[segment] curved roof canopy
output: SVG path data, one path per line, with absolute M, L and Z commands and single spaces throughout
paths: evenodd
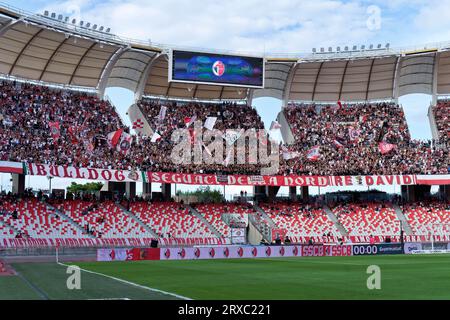
M 63 85 L 84 87 L 98 90 L 101 95 L 107 87 L 123 87 L 135 92 L 137 98 L 143 95 L 175 98 L 208 100 L 223 99 L 246 99 L 254 97 L 273 97 L 287 101 L 307 101 L 334 102 L 338 100 L 351 101 L 390 99 L 412 93 L 420 93 L 446 95 L 450 93 L 450 50 L 448 46 L 436 49 L 416 52 L 407 52 L 387 50 L 383 52 L 365 52 L 357 57 L 347 52 L 333 55 L 321 54 L 310 55 L 304 58 L 294 57 L 266 58 L 265 89 L 250 89 L 226 86 L 168 83 L 168 48 L 160 48 L 128 40 L 123 40 L 114 35 L 107 35 L 79 29 L 61 21 L 55 21 L 39 15 L 26 15 L 8 8 L 0 8 L 0 73 L 5 75 Z

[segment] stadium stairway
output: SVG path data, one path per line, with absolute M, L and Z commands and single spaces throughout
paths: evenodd
M 271 235 L 271 231 L 270 226 L 263 222 L 257 220 L 255 215 L 249 215 L 249 221 L 252 226 L 256 229 L 256 231 L 260 233 L 261 237 L 265 239 L 266 241 L 271 242 L 272 240 Z
M 218 238 L 224 238 L 224 235 L 219 232 L 215 227 L 204 218 L 202 214 L 199 213 L 196 209 L 189 205 L 185 206 L 187 207 L 191 214 L 195 216 L 201 220 Z
M 395 204 L 393 204 L 393 207 L 397 216 L 398 220 L 401 221 L 403 227 L 406 235 L 409 236 L 413 235 L 413 232 L 408 220 L 403 213 L 403 212 L 399 205 Z
M 343 236 L 348 236 L 348 232 L 344 227 L 339 221 L 335 215 L 329 207 L 325 205 L 323 208 L 325 211 L 330 220 L 333 222 L 335 226 L 341 234 Z
M 116 204 L 118 208 L 120 208 L 124 214 L 128 215 L 131 219 L 135 221 L 150 234 L 153 238 L 158 239 L 159 237 L 156 232 L 152 229 L 139 218 L 134 214 L 130 211 L 129 211 L 124 207 L 120 204 Z
M 66 214 L 64 213 L 60 210 L 48 203 L 46 203 L 46 208 L 55 213 L 59 216 L 65 219 L 70 224 L 75 228 L 79 230 L 84 234 L 85 234 L 85 229 Z M 97 238 L 93 235 L 89 235 L 91 234 L 87 235 L 90 238 Z
M 270 228 L 278 228 L 278 226 L 276 224 L 263 209 L 256 204 L 254 204 L 253 207 L 255 210 L 256 211 L 260 213 L 266 222 L 267 221 L 269 224 Z

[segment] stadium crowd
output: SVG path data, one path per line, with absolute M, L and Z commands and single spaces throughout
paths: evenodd
M 439 143 L 448 148 L 450 147 L 450 103 L 450 102 L 445 100 L 443 101 L 439 101 L 435 107 L 432 108 L 436 124 L 437 129 L 439 134 Z
M 411 139 L 403 110 L 399 105 L 384 103 L 377 104 L 362 104 L 347 106 L 330 106 L 294 104 L 287 107 L 284 112 L 293 134 L 295 141 L 293 145 L 289 146 L 290 150 L 298 153 L 297 157 L 284 161 L 281 171 L 286 174 L 292 173 L 301 174 L 326 175 L 353 175 L 370 174 L 379 175 L 402 174 L 430 174 L 447 173 L 450 162 L 448 148 L 439 148 L 431 141 L 417 141 Z M 308 151 L 316 147 L 319 151 L 316 159 L 308 158 Z M 390 151 L 381 150 L 380 143 L 389 146 Z
M 27 83 L 3 81 L 0 85 L 0 160 L 84 167 L 167 172 L 235 174 L 259 175 L 261 171 L 260 165 L 248 164 L 250 157 L 246 150 L 247 164 L 227 163 L 228 153 L 224 143 L 223 163 L 178 165 L 173 163 L 170 155 L 174 145 L 170 137 L 176 128 L 194 128 L 187 121 L 199 120 L 203 123 L 210 117 L 217 118 L 214 128 L 219 130 L 262 129 L 264 125 L 256 110 L 250 106 L 234 103 L 173 102 L 150 100 L 141 100 L 138 105 L 153 130 L 159 133 L 160 137 L 156 142 L 146 136 L 133 136 L 129 150 L 125 153 L 119 152 L 108 145 L 108 134 L 120 129 L 130 133 L 111 103 L 86 93 L 47 87 Z M 438 147 L 436 143 L 411 140 L 402 107 L 392 104 L 382 103 L 347 106 L 290 105 L 284 111 L 295 138 L 295 143 L 287 148 L 298 154 L 287 161 L 281 157 L 280 174 L 333 175 L 391 174 L 448 174 L 449 162 L 448 148 Z M 447 105 L 443 104 L 436 108 L 436 118 L 440 132 L 448 131 Z M 318 146 L 317 158 L 313 160 L 309 157 L 309 150 Z M 380 151 L 380 142 L 393 148 L 383 155 Z M 235 159 L 241 151 L 234 145 L 233 150 Z M 195 145 L 203 150 L 205 146 Z M 161 117 L 163 106 L 165 113 Z

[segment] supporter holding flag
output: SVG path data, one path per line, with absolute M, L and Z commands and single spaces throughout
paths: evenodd
M 119 130 L 109 133 L 107 137 L 108 144 L 110 147 L 111 148 L 115 149 L 120 141 L 123 131 L 123 129 L 119 129 Z
M 383 156 L 389 153 L 397 147 L 396 145 L 385 142 L 380 142 L 379 145 L 379 150 Z
M 320 157 L 320 146 L 316 146 L 309 150 L 307 154 L 307 159 L 311 161 L 318 161 Z
M 60 138 L 60 123 L 58 122 L 49 122 L 50 134 L 51 132 L 52 137 L 55 142 Z

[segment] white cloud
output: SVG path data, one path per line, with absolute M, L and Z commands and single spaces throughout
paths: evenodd
M 155 43 L 175 44 L 182 46 L 207 47 L 218 49 L 230 49 L 242 51 L 262 52 L 265 48 L 271 52 L 309 52 L 312 47 L 355 43 L 370 39 L 374 34 L 367 29 L 366 22 L 368 17 L 366 11 L 369 4 L 324 0 L 313 1 L 291 0 L 268 1 L 256 0 L 230 0 L 226 1 L 212 0 L 206 1 L 176 0 L 159 0 L 149 1 L 137 0 L 119 1 L 111 0 L 100 2 L 85 0 L 73 0 L 49 5 L 44 9 L 67 13 L 67 9 L 78 4 L 83 20 L 111 27 L 114 32 L 122 36 L 144 40 L 152 39 Z

